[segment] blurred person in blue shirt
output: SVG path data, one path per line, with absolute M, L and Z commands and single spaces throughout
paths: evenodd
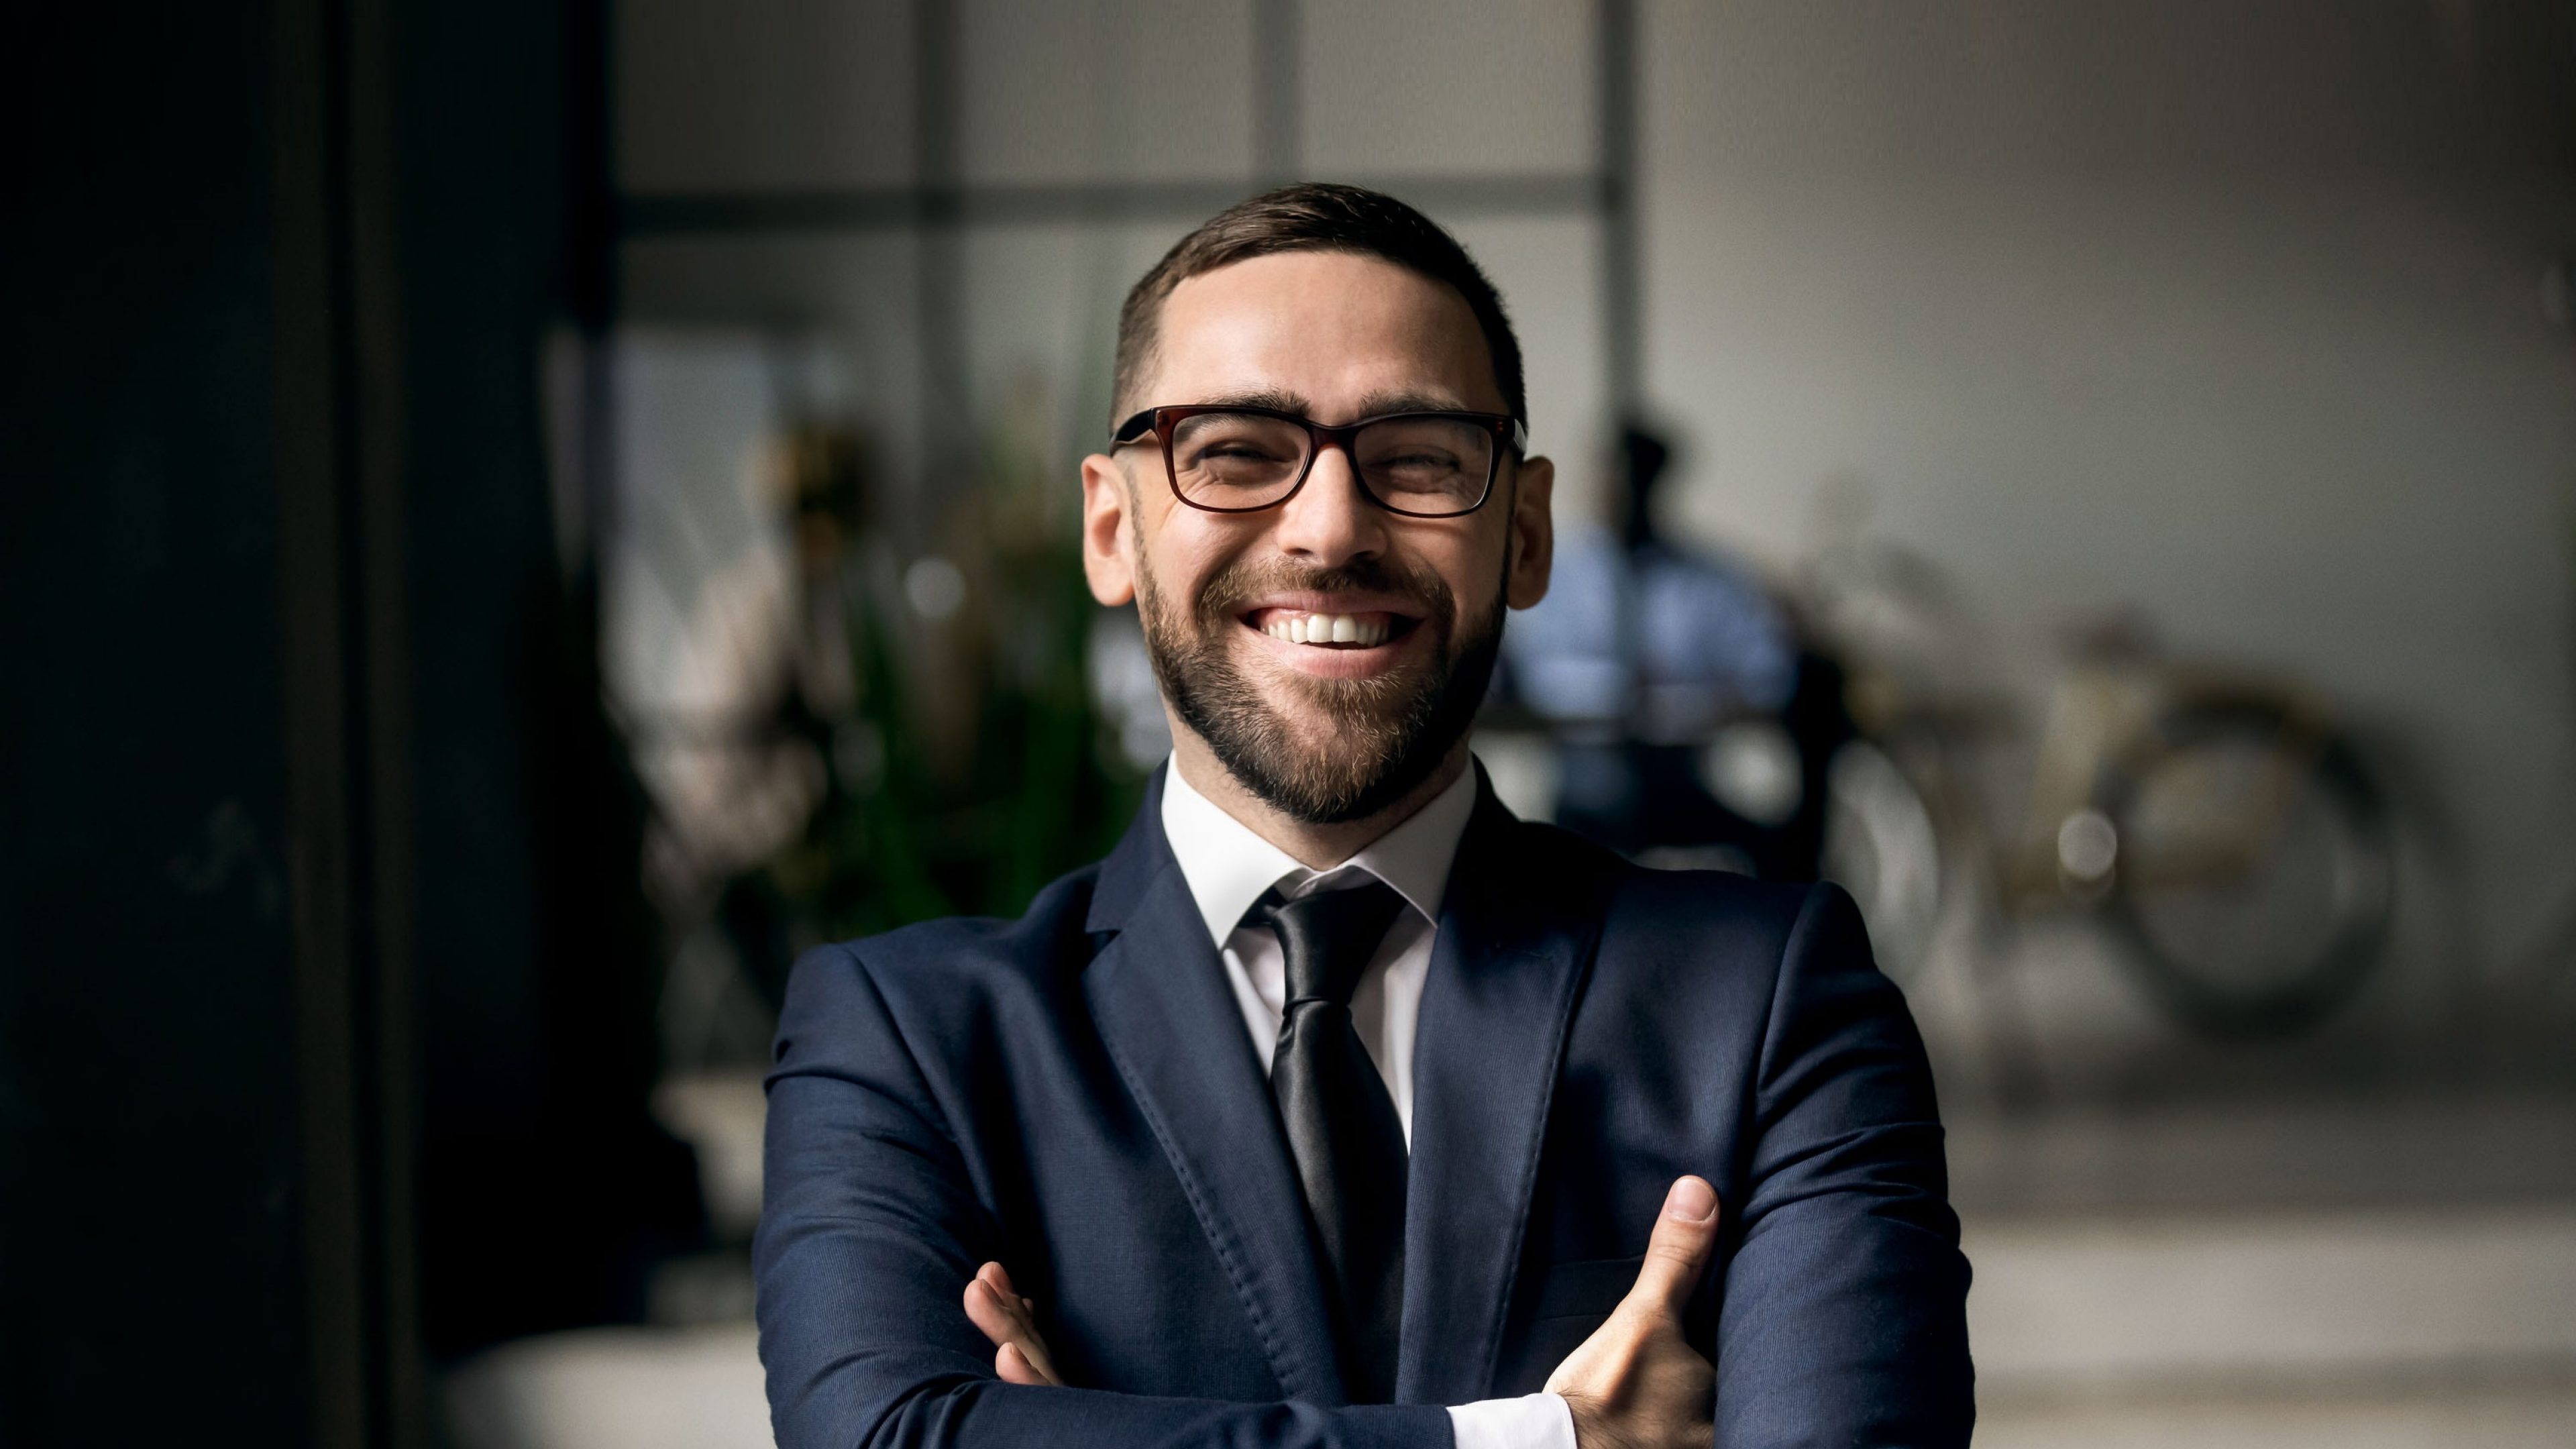
M 1838 667 L 1804 648 L 1788 611 L 1746 565 L 1712 551 L 1682 547 L 1659 535 L 1653 497 L 1672 460 L 1671 446 L 1633 422 L 1620 431 L 1612 457 L 1616 523 L 1568 524 L 1559 534 L 1552 591 L 1507 634 L 1503 696 L 1543 722 L 1554 737 L 1559 767 L 1556 822 L 1649 863 L 1724 863 L 1770 879 L 1814 880 L 1822 847 L 1826 774 L 1833 752 L 1851 736 Z M 1769 722 L 1795 758 L 1775 766 L 1776 785 L 1730 804 L 1710 788 L 1707 747 L 1723 730 L 1747 722 Z

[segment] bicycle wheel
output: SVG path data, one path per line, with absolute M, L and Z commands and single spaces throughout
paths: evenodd
M 2186 1022 L 2212 1034 L 2235 1037 L 2282 1035 L 2308 1028 L 2348 1000 L 2384 955 L 2394 900 L 2394 845 L 2384 800 L 2348 745 L 2267 703 L 2189 705 L 2160 719 L 2151 743 L 2103 774 L 2096 791 L 2097 820 L 2061 833 L 2061 864 L 2070 874 L 2108 877 L 2101 908 L 2133 948 L 2124 953 L 2160 1000 Z
M 1941 908 L 1941 866 L 1938 834 L 1921 793 L 1889 756 L 1870 743 L 1855 740 L 1837 751 L 1830 767 L 1821 875 L 1850 891 L 1861 911 L 1877 962 L 1884 973 L 1901 982 L 1916 974 L 1929 954 Z

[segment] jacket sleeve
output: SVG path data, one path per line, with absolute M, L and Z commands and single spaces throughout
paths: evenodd
M 1811 891 L 1786 942 L 1753 1084 L 1754 1129 L 1741 1204 L 1726 1204 L 1742 1235 L 1727 1272 L 1718 1329 L 1717 1443 L 1728 1446 L 1965 1446 L 1974 1422 L 1973 1379 L 1964 1321 L 1969 1272 L 1948 1200 L 1942 1135 L 1926 1056 L 1902 995 L 1872 964 L 1864 927 L 1849 896 L 1825 884 Z
M 762 1216 L 754 1247 L 760 1346 L 776 1439 L 782 1449 L 852 1449 L 856 1446 L 1240 1446 L 1244 1449 L 1419 1449 L 1452 1444 L 1449 1415 L 1439 1406 L 1324 1407 L 1300 1402 L 1240 1403 L 1003 1384 L 992 1374 L 993 1348 L 965 1316 L 962 1293 L 980 1263 L 998 1256 L 999 1226 L 865 963 L 845 945 L 809 952 L 791 977 L 769 1080 Z

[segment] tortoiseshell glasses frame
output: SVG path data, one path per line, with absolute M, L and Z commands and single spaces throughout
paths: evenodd
M 1179 502 L 1202 511 L 1234 515 L 1280 507 L 1302 490 L 1316 459 L 1328 445 L 1342 449 L 1365 496 L 1390 513 L 1412 518 L 1449 518 L 1473 513 L 1489 499 L 1507 450 L 1516 458 L 1526 453 L 1526 428 L 1511 416 L 1469 411 L 1423 410 L 1383 414 L 1340 425 L 1327 425 L 1278 409 L 1246 405 L 1212 404 L 1147 408 L 1127 418 L 1112 433 L 1113 449 L 1156 441 L 1163 456 L 1167 480 Z M 1184 466 L 1175 453 L 1175 441 L 1191 430 L 1192 421 L 1211 417 L 1244 419 L 1245 431 L 1265 431 L 1269 442 L 1286 443 L 1290 427 L 1302 433 L 1303 449 L 1290 478 L 1285 457 L 1252 457 L 1235 470 L 1249 479 L 1212 485 L 1202 479 L 1196 497 L 1183 480 Z M 1408 490 L 1393 487 L 1395 470 L 1367 460 L 1359 440 L 1366 429 L 1383 438 L 1409 426 L 1417 431 L 1447 427 L 1451 439 L 1463 445 L 1471 437 L 1482 445 L 1481 476 L 1476 478 L 1473 454 L 1453 458 L 1461 467 L 1423 488 Z M 1209 501 L 1212 496 L 1257 494 L 1258 501 L 1235 503 Z M 1427 480 L 1427 470 L 1417 464 L 1415 477 Z M 1435 498 L 1441 501 L 1428 507 L 1415 500 Z M 1390 492 L 1407 501 L 1391 501 Z

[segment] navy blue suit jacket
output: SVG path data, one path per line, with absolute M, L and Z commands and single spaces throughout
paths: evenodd
M 1669 1182 L 1685 1172 L 1708 1177 L 1724 1203 L 1720 1257 L 1684 1320 L 1715 1368 L 1719 1445 L 1964 1445 L 1973 1417 L 1961 1257 L 1926 1058 L 1899 992 L 1872 967 L 1861 921 L 1839 889 L 1774 887 L 1723 874 L 1646 871 L 1481 797 L 1457 855 L 1420 1003 L 1397 1404 L 1349 1406 L 1289 1155 L 1220 960 L 1160 830 L 1159 784 L 1111 857 L 1049 886 L 1018 921 L 946 920 L 811 952 L 791 977 L 769 1088 L 765 1207 L 756 1246 L 761 1353 L 780 1445 L 1448 1445 L 1446 1405 L 1534 1391 L 1627 1291 Z M 1004 1385 L 962 1307 L 963 1286 L 988 1258 L 1014 1275 L 1072 1389 Z

